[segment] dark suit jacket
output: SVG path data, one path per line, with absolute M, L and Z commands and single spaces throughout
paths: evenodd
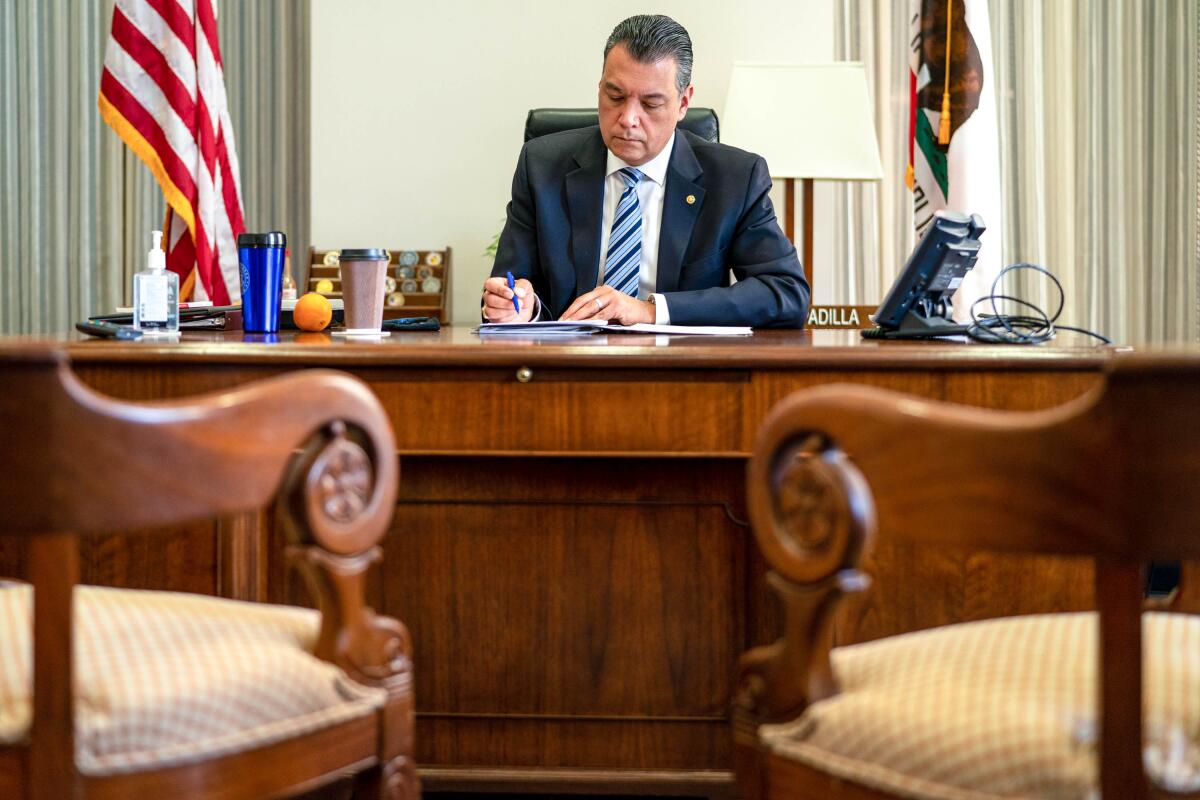
M 665 294 L 672 324 L 802 327 L 811 294 L 795 250 L 780 230 L 768 193 L 771 183 L 763 158 L 731 147 L 712 143 L 678 129 L 666 176 L 655 291 Z M 542 136 L 526 143 L 519 156 L 505 226 L 500 237 L 492 276 L 504 276 L 507 271 L 530 280 L 544 305 L 543 318 L 557 319 L 578 296 L 595 288 L 598 279 L 603 197 L 607 153 L 598 126 Z M 730 273 L 738 280 L 731 286 Z

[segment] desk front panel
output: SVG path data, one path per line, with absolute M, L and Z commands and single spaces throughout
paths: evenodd
M 788 358 L 735 358 L 737 350 L 683 364 L 503 354 L 499 362 L 452 353 L 443 363 L 353 360 L 345 366 L 375 389 L 396 428 L 402 487 L 383 562 L 369 589 L 375 606 L 404 620 L 412 632 L 417 666 L 419 757 L 430 788 L 585 789 L 615 769 L 626 778 L 613 789 L 719 793 L 730 786 L 731 740 L 725 716 L 739 653 L 777 635 L 776 609 L 763 588 L 764 568 L 745 521 L 744 470 L 756 430 L 773 404 L 799 387 L 849 381 L 987 408 L 1044 408 L 1080 395 L 1098 383 L 1100 363 L 1049 358 L 1027 362 L 984 358 L 948 364 L 929 360 L 839 358 L 809 349 Z M 961 552 L 917 553 L 903 546 L 882 544 L 874 553 L 875 588 L 846 607 L 837 635 L 848 642 L 993 614 L 1091 606 L 1090 573 L 1086 565 Z M 224 524 L 179 532 L 171 546 L 194 559 L 146 559 L 160 585 L 281 601 L 306 602 L 300 583 L 280 567 L 280 533 Z M 84 382 L 117 397 L 144 399 L 187 396 L 310 365 L 304 358 L 103 360 L 93 352 L 75 366 Z M 230 552 L 261 552 L 255 579 L 230 581 Z M 111 577 L 98 569 L 118 556 L 105 544 L 88 579 Z M 137 572 L 131 550 L 117 584 Z

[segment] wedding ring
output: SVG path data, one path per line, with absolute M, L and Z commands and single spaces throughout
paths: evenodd
M 597 298 L 594 298 L 593 301 L 597 304 L 598 310 L 602 310 L 604 306 L 602 302 Z

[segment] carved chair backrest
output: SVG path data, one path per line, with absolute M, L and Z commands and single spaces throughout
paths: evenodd
M 756 537 L 774 573 L 772 580 L 787 607 L 788 665 L 752 652 L 743 662 L 743 702 L 760 719 L 787 717 L 836 692 L 828 657 L 832 636 L 832 609 L 840 595 L 863 587 L 867 578 L 858 572 L 860 556 L 873 536 L 923 545 L 1092 557 L 1096 564 L 1096 594 L 1100 623 L 1101 695 L 1101 782 L 1106 797 L 1145 797 L 1140 749 L 1124 743 L 1141 740 L 1141 621 L 1144 565 L 1151 560 L 1184 560 L 1200 558 L 1200 411 L 1200 355 L 1114 356 L 1102 387 L 1068 404 L 1043 412 L 999 412 L 937 403 L 861 386 L 827 386 L 797 393 L 780 404 L 765 423 L 748 470 L 748 497 Z M 799 685 L 787 681 L 788 671 L 806 676 Z
M 0 379 L 6 387 L 0 398 L 0 415 L 8 443 L 0 460 L 6 479 L 0 482 L 0 508 L 4 508 L 3 534 L 61 531 L 84 533 L 166 525 L 261 508 L 272 498 L 296 449 L 334 420 L 342 421 L 378 473 L 374 482 L 385 487 L 395 482 L 394 440 L 385 415 L 367 386 L 342 374 L 317 370 L 207 397 L 147 405 L 123 403 L 93 393 L 72 375 L 63 354 L 38 346 L 0 345 Z M 376 526 L 386 526 L 389 518 L 373 513 L 388 506 L 388 496 L 369 497 L 374 506 L 355 522 L 358 529 L 369 516 Z M 369 525 L 358 541 L 345 541 L 335 548 L 338 552 L 361 551 L 361 542 L 376 533 Z M 336 519 L 314 519 L 334 532 Z
M 77 535 L 152 528 L 255 510 L 275 501 L 291 542 L 311 556 L 362 562 L 377 555 L 375 546 L 389 527 L 399 478 L 395 442 L 384 410 L 366 385 L 348 375 L 322 370 L 310 370 L 195 399 L 147 404 L 124 403 L 95 394 L 71 373 L 65 355 L 45 345 L 0 343 L 0 418 L 7 444 L 0 453 L 0 536 L 26 539 L 26 576 L 35 588 L 33 646 L 35 662 L 29 780 L 45 797 L 71 794 L 74 758 L 71 683 L 71 595 L 78 573 Z M 378 676 L 362 673 L 376 642 L 385 641 L 384 661 L 407 657 L 407 634 L 393 621 L 374 617 L 363 608 L 361 588 L 337 593 L 336 602 L 321 602 L 323 616 L 316 654 L 368 682 L 397 674 L 397 664 L 382 663 Z M 347 571 L 346 582 L 362 581 L 364 566 Z M 347 643 L 363 652 L 347 653 Z

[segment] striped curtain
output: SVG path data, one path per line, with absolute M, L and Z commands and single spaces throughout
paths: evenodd
M 0 243 L 0 333 L 65 331 L 79 315 L 109 309 L 121 299 L 124 289 L 125 225 L 121 210 L 126 187 L 123 148 L 107 131 L 96 110 L 96 95 L 110 9 L 105 3 L 78 3 L 67 0 L 7 0 L 0 4 Z
M 991 9 L 998 85 L 1006 228 L 1006 260 L 1039 262 L 1054 271 L 1067 289 L 1069 305 L 1064 317 L 1104 331 L 1116 341 L 1134 344 L 1200 340 L 1200 286 L 1197 282 L 1197 76 L 1200 69 L 1200 18 L 1195 0 L 1123 0 L 1119 2 L 994 0 Z M 1031 277 L 1020 283 L 1018 293 L 1044 305 L 1051 300 L 1047 286 Z
M 112 0 L 100 3 L 65 0 L 5 0 L 0 3 L 0 237 L 0 334 L 69 332 L 76 320 L 130 303 L 131 273 L 143 268 L 152 230 L 161 226 L 165 208 L 161 193 L 146 169 L 100 120 L 95 99 L 111 20 Z M 287 230 L 294 252 L 308 245 L 308 2 L 225 0 L 218 5 L 227 84 L 241 164 L 247 226 L 253 230 Z
M 915 243 L 911 195 L 903 183 L 907 156 L 909 25 L 907 4 L 890 0 L 839 0 L 835 20 L 835 59 L 863 61 L 867 72 L 884 176 L 879 183 L 832 183 L 834 201 L 833 216 L 835 234 L 832 282 L 835 294 L 827 302 L 870 306 L 880 302 Z
M 1095 329 L 1124 344 L 1200 342 L 1200 11 L 1192 0 L 1062 0 L 990 0 L 1000 136 L 1005 228 L 1002 246 L 1002 262 L 1030 261 L 1047 267 L 1061 279 L 1067 296 L 1062 322 Z M 876 302 L 912 248 L 910 197 L 903 190 L 903 126 L 906 115 L 907 20 L 891 0 L 840 0 L 837 12 L 837 57 L 866 61 L 871 77 L 886 180 L 876 188 L 838 188 L 839 262 L 849 266 L 839 278 L 841 302 Z M 1047 307 L 1053 298 L 1045 282 L 1029 275 L 1004 286 L 1007 291 Z
M 293 278 L 303 288 L 308 258 L 310 205 L 309 83 L 310 22 L 309 3 L 290 0 L 219 0 L 219 36 L 227 84 L 228 103 L 238 149 L 246 226 L 249 232 L 284 230 L 292 256 Z

